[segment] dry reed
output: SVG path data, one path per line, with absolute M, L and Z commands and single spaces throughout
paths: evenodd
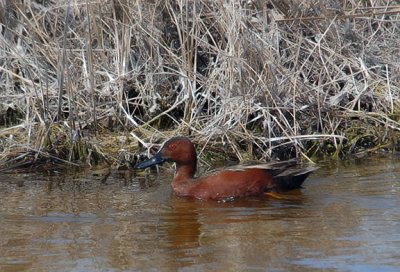
M 84 1 L 26 1 L 5 0 L 0 2 L 1 33 L 0 38 L 0 147 L 2 166 L 9 167 L 23 154 L 30 154 L 28 164 L 39 159 L 52 162 L 68 161 L 80 164 L 92 164 L 107 160 L 112 163 L 121 149 L 135 149 L 139 143 L 147 148 L 173 135 L 180 134 L 188 135 L 201 146 L 202 158 L 211 152 L 239 160 L 281 158 L 300 156 L 314 158 L 320 156 L 339 156 L 382 148 L 399 148 L 398 134 L 400 130 L 400 1 L 379 0 L 375 1 L 307 1 L 303 0 L 265 1 L 193 1 L 189 0 L 171 1 L 88 0 Z

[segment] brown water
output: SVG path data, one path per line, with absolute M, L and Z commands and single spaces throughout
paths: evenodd
M 133 173 L 113 172 L 107 177 L 102 177 L 92 172 L 69 174 L 55 174 L 47 175 L 31 174 L 0 177 L 0 271 L 218 271 L 400 271 L 400 158 L 375 157 L 366 159 L 323 166 L 308 178 L 302 190 L 283 195 L 284 199 L 273 199 L 264 197 L 243 199 L 227 203 L 204 202 L 182 199 L 172 196 L 170 187 L 171 171 L 164 171 L 159 175 L 134 177 Z

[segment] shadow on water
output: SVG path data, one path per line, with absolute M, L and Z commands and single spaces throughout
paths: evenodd
M 67 271 L 194 270 L 216 270 L 239 271 L 247 270 L 302 271 L 322 270 L 343 271 L 396 271 L 400 265 L 400 170 L 400 160 L 396 157 L 378 157 L 335 163 L 323 166 L 306 181 L 303 189 L 284 194 L 282 199 L 263 197 L 246 198 L 224 203 L 206 202 L 177 198 L 171 194 L 170 181 L 172 177 L 171 171 L 163 170 L 160 174 L 145 172 L 118 172 L 102 169 L 76 173 L 28 174 L 4 176 L 0 178 L 0 271 Z

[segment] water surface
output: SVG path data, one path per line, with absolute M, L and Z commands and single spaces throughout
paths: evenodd
M 132 172 L 111 171 L 107 176 L 94 171 L 75 173 L 0 175 L 0 271 L 244 271 L 400 271 L 400 161 L 398 157 L 376 156 L 375 157 L 323 165 L 306 180 L 303 189 L 282 195 L 283 199 L 260 197 L 247 198 L 225 203 L 204 202 L 177 198 L 171 194 L 170 181 L 173 173 L 167 170 L 137 175 Z

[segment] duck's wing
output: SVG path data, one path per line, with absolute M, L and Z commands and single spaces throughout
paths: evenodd
M 311 172 L 315 171 L 318 167 L 314 165 L 306 164 L 307 165 L 301 164 L 297 159 L 292 159 L 285 161 L 276 161 L 268 163 L 260 164 L 249 163 L 236 165 L 234 166 L 217 169 L 205 173 L 206 176 L 211 176 L 222 171 L 244 171 L 255 168 L 259 169 L 263 169 L 268 172 L 272 175 L 272 181 L 270 185 L 266 190 L 269 191 L 280 192 L 300 188 L 305 180 Z
M 300 162 L 296 159 L 290 159 L 292 160 L 280 161 L 275 161 L 267 163 L 256 163 L 250 162 L 243 164 L 214 169 L 205 173 L 207 175 L 211 175 L 214 173 L 221 171 L 245 171 L 251 168 L 264 169 L 271 173 L 274 176 L 292 176 L 303 175 L 311 172 L 317 169 L 318 167 L 308 164 L 306 165 L 298 163 Z

